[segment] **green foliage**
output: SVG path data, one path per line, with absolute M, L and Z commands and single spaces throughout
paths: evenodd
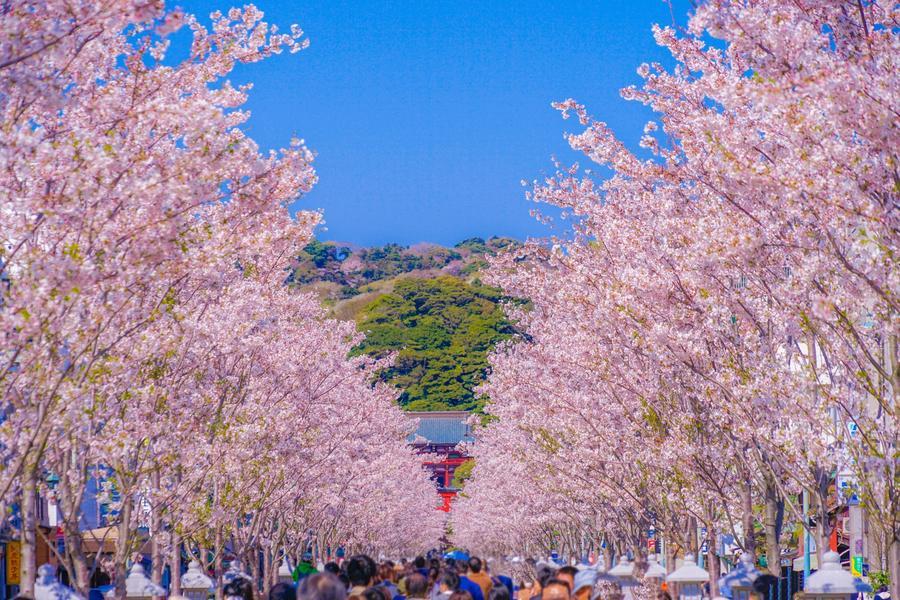
M 465 481 L 471 477 L 475 463 L 474 459 L 468 459 L 460 465 L 454 470 L 454 475 L 450 485 L 454 488 L 461 489 L 465 486 Z
M 305 247 L 297 258 L 297 262 L 288 277 L 288 284 L 301 285 L 324 281 L 336 283 L 340 286 L 340 298 L 347 298 L 355 295 L 348 288 L 358 289 L 368 284 L 419 271 L 448 271 L 466 276 L 471 275 L 487 266 L 484 256 L 493 255 L 500 251 L 518 246 L 519 242 L 513 239 L 493 237 L 487 240 L 480 238 L 471 238 L 457 244 L 452 248 L 426 244 L 410 247 L 393 244 L 370 248 L 353 249 L 330 242 L 312 241 Z
M 319 281 L 331 281 L 343 284 L 344 276 L 340 268 L 341 262 L 352 253 L 348 247 L 339 247 L 332 243 L 313 240 L 302 251 L 298 257 L 297 264 L 288 278 L 288 282 L 292 284 L 304 284 Z
M 877 591 L 883 587 L 890 587 L 890 574 L 886 571 L 870 571 L 868 576 L 870 584 L 875 591 Z
M 409 410 L 473 410 L 482 407 L 485 400 L 476 395 L 475 389 L 485 378 L 488 366 L 487 355 L 496 343 L 510 338 L 515 332 L 499 304 L 502 296 L 498 290 L 479 284 L 471 284 L 452 276 L 442 276 L 431 279 L 405 278 L 397 280 L 391 293 L 381 295 L 364 307 L 357 317 L 358 329 L 366 334 L 366 338 L 353 352 L 381 358 L 396 352 L 395 364 L 379 372 L 381 379 L 401 389 L 399 402 Z

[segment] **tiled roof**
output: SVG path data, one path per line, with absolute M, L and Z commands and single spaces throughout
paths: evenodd
M 433 444 L 457 444 L 461 442 L 475 442 L 474 438 L 470 434 L 470 427 L 464 422 L 472 415 L 464 411 L 444 411 L 442 412 L 413 412 L 407 414 L 420 420 L 416 433 L 407 438 L 410 443 L 418 436 Z

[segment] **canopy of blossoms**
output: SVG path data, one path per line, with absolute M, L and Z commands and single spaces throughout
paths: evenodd
M 262 152 L 240 128 L 249 115 L 242 107 L 250 86 L 235 88 L 226 79 L 234 67 L 305 47 L 300 29 L 282 33 L 252 6 L 213 14 L 211 28 L 184 12 L 167 11 L 160 0 L 21 0 L 6 4 L 0 23 L 0 245 L 3 418 L 0 430 L 0 501 L 19 508 L 25 594 L 33 586 L 36 539 L 34 500 L 38 493 L 55 499 L 66 544 L 60 557 L 75 587 L 86 595 L 92 570 L 103 567 L 113 573 L 122 596 L 127 564 L 143 542 L 138 530 L 151 532 L 153 578 L 158 581 L 166 560 L 187 551 L 221 569 L 225 551 L 246 558 L 264 555 L 262 580 L 271 583 L 286 548 L 416 551 L 433 546 L 445 529 L 430 480 L 405 440 L 416 425 L 402 415 L 389 390 L 370 384 L 375 365 L 346 356 L 358 339 L 352 325 L 327 319 L 316 298 L 285 287 L 285 271 L 318 222 L 318 214 L 286 208 L 315 184 L 311 153 L 299 139 L 278 152 Z M 96 477 L 116 531 L 114 552 L 107 565 L 89 563 L 80 524 L 85 487 Z M 171 34 L 187 28 L 193 37 L 187 56 L 166 57 Z
M 898 171 L 900 80 L 896 5 L 880 3 L 709 0 L 698 5 L 685 27 L 654 27 L 655 40 L 673 54 L 675 68 L 648 63 L 638 68 L 644 85 L 623 90 L 622 97 L 649 105 L 658 117 L 646 126 L 639 153 L 632 152 L 574 99 L 556 104 L 565 117 L 576 116 L 584 130 L 567 136 L 571 146 L 611 174 L 607 178 L 571 165 L 532 185 L 532 199 L 561 208 L 572 220 L 571 234 L 494 261 L 491 280 L 512 296 L 531 299 L 533 308 L 513 311 L 529 337 L 495 351 L 486 391 L 494 419 L 473 445 L 476 466 L 451 519 L 456 543 L 491 552 L 599 547 L 642 554 L 650 527 L 665 538 L 672 553 L 698 549 L 701 524 L 712 541 L 718 533 L 732 533 L 747 552 L 755 549 L 754 528 L 763 532 L 770 563 L 779 566 L 782 510 L 790 522 L 809 524 L 800 498 L 808 499 L 820 550 L 829 546 L 829 487 L 840 477 L 861 498 L 879 547 L 880 569 L 894 568 L 893 581 L 900 579 L 900 503 L 898 325 Z

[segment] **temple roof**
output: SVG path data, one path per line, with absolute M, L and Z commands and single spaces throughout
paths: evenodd
M 470 428 L 465 422 L 472 414 L 466 411 L 442 411 L 438 412 L 408 412 L 411 417 L 419 419 L 419 424 L 415 433 L 408 438 L 408 442 L 413 442 L 417 436 L 424 438 L 431 444 L 444 444 L 453 445 L 463 442 L 469 443 L 475 441 L 471 435 Z

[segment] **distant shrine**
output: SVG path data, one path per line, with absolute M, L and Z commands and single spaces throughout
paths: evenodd
M 423 463 L 431 472 L 431 478 L 436 483 L 438 495 L 442 498 L 442 504 L 439 509 L 449 513 L 452 499 L 456 497 L 459 489 L 452 486 L 454 471 L 470 457 L 458 445 L 474 442 L 469 426 L 466 422 L 472 413 L 464 411 L 441 411 L 439 412 L 409 412 L 408 415 L 419 420 L 418 428 L 415 433 L 409 436 L 408 441 L 420 454 L 435 454 L 437 459 Z

